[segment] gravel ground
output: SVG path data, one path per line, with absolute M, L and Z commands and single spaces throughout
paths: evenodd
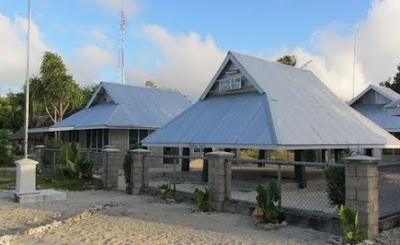
M 67 201 L 29 204 L 19 204 L 12 201 L 9 192 L 0 192 L 0 244 L 338 244 L 338 237 L 331 234 L 289 225 L 268 231 L 262 229 L 255 225 L 255 221 L 249 216 L 225 213 L 212 213 L 208 214 L 195 212 L 196 206 L 185 203 L 162 204 L 156 197 L 146 196 L 135 196 L 116 191 L 85 191 L 83 192 L 67 192 Z M 373 244 L 400 244 L 400 227 L 381 233 Z

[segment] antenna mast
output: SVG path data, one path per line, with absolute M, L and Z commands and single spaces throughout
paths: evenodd
M 124 44 L 125 26 L 125 19 L 124 10 L 121 10 L 120 13 L 120 46 L 119 55 L 118 66 L 120 70 L 120 75 L 121 83 L 124 84 L 125 84 L 124 65 Z

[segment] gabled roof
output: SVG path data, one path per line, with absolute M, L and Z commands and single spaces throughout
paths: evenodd
M 64 130 L 73 130 L 103 128 L 158 128 L 176 116 L 192 104 L 191 102 L 180 93 L 175 91 L 153 88 L 132 86 L 128 85 L 102 82 L 97 90 L 85 108 L 51 127 L 51 131 Z
M 340 99 L 310 71 L 300 69 L 237 53 L 229 52 L 222 65 L 202 95 L 199 101 L 170 122 L 142 141 L 144 145 L 190 146 L 194 144 L 203 144 L 207 147 L 216 147 L 272 149 L 311 149 L 361 147 L 365 148 L 400 147 L 400 141 L 350 107 Z M 232 66 L 238 70 L 244 81 L 252 86 L 253 90 L 249 89 L 249 85 L 242 91 L 213 93 L 219 81 L 224 80 L 228 66 Z
M 385 97 L 391 101 L 394 101 L 400 99 L 400 94 L 399 94 L 391 89 L 386 87 L 373 85 L 371 84 L 359 94 L 347 103 L 351 106 L 356 102 L 368 92 L 371 90 L 373 90 Z
M 389 110 L 385 110 L 382 105 L 376 104 L 368 104 L 356 103 L 358 104 L 353 104 L 353 108 L 372 121 L 387 131 L 392 133 L 396 132 L 400 132 L 400 117 L 392 115 Z

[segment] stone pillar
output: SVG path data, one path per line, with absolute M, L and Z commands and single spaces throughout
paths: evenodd
M 213 195 L 213 201 L 212 206 L 218 211 L 222 211 L 224 201 L 231 199 L 231 165 L 232 159 L 234 155 L 233 153 L 224 152 L 220 151 L 215 152 L 207 153 L 206 156 L 209 160 L 208 164 L 209 168 L 208 177 L 208 188 L 212 191 Z
M 346 201 L 346 206 L 351 209 L 358 211 L 359 215 L 360 228 L 367 233 L 368 239 L 374 239 L 377 234 L 378 236 L 379 218 L 378 179 L 378 166 L 379 160 L 371 157 L 361 155 L 345 158 L 346 165 L 345 170 Z
M 37 145 L 33 148 L 35 149 L 34 154 L 35 152 L 34 157 L 34 159 L 40 163 L 38 164 L 40 169 L 43 168 L 43 150 L 45 147 L 45 145 Z
M 149 165 L 145 163 L 146 156 L 152 153 L 148 150 L 142 149 L 136 149 L 130 151 L 132 155 L 132 169 L 131 173 L 132 189 L 132 194 L 137 195 L 139 195 L 142 191 L 143 187 L 148 187 L 149 179 Z
M 118 172 L 119 166 L 123 163 L 119 161 L 124 161 L 121 158 L 119 149 L 116 149 L 112 146 L 107 145 L 103 150 L 102 148 L 102 164 L 103 172 L 102 176 L 103 184 L 104 188 L 109 189 L 116 189 L 118 186 Z
M 15 194 L 14 199 L 19 200 L 17 196 L 25 194 L 31 194 L 36 193 L 36 166 L 38 163 L 37 161 L 30 159 L 26 158 L 19 160 L 15 161 L 16 167 L 16 183 Z

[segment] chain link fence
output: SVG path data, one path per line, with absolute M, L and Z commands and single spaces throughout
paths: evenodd
M 148 155 L 145 163 L 150 165 L 149 172 L 150 177 L 149 180 L 149 187 L 157 188 L 164 184 L 171 184 L 171 188 L 175 191 L 187 193 L 193 193 L 196 188 L 201 189 L 207 187 L 207 182 L 203 181 L 202 173 L 203 165 L 204 161 L 207 161 L 205 157 L 191 156 L 161 155 Z M 185 165 L 184 161 L 188 161 L 189 166 L 188 170 L 185 166 L 183 167 L 189 171 L 182 171 L 182 165 Z
M 386 162 L 378 165 L 379 175 L 378 183 L 379 195 L 379 214 L 380 218 L 384 218 L 392 215 L 400 213 L 400 162 Z
M 234 159 L 232 166 L 232 188 L 232 200 L 241 201 L 257 204 L 256 198 L 257 194 L 256 189 L 258 185 L 267 185 L 272 181 L 276 181 L 281 195 L 278 205 L 279 207 L 298 211 L 299 212 L 310 212 L 327 216 L 337 216 L 337 207 L 330 204 L 327 191 L 327 181 L 325 175 L 325 170 L 328 166 L 336 168 L 344 168 L 343 164 L 334 164 L 307 162 L 273 161 L 267 160 L 250 160 Z M 300 181 L 296 173 L 296 167 L 302 172 Z

